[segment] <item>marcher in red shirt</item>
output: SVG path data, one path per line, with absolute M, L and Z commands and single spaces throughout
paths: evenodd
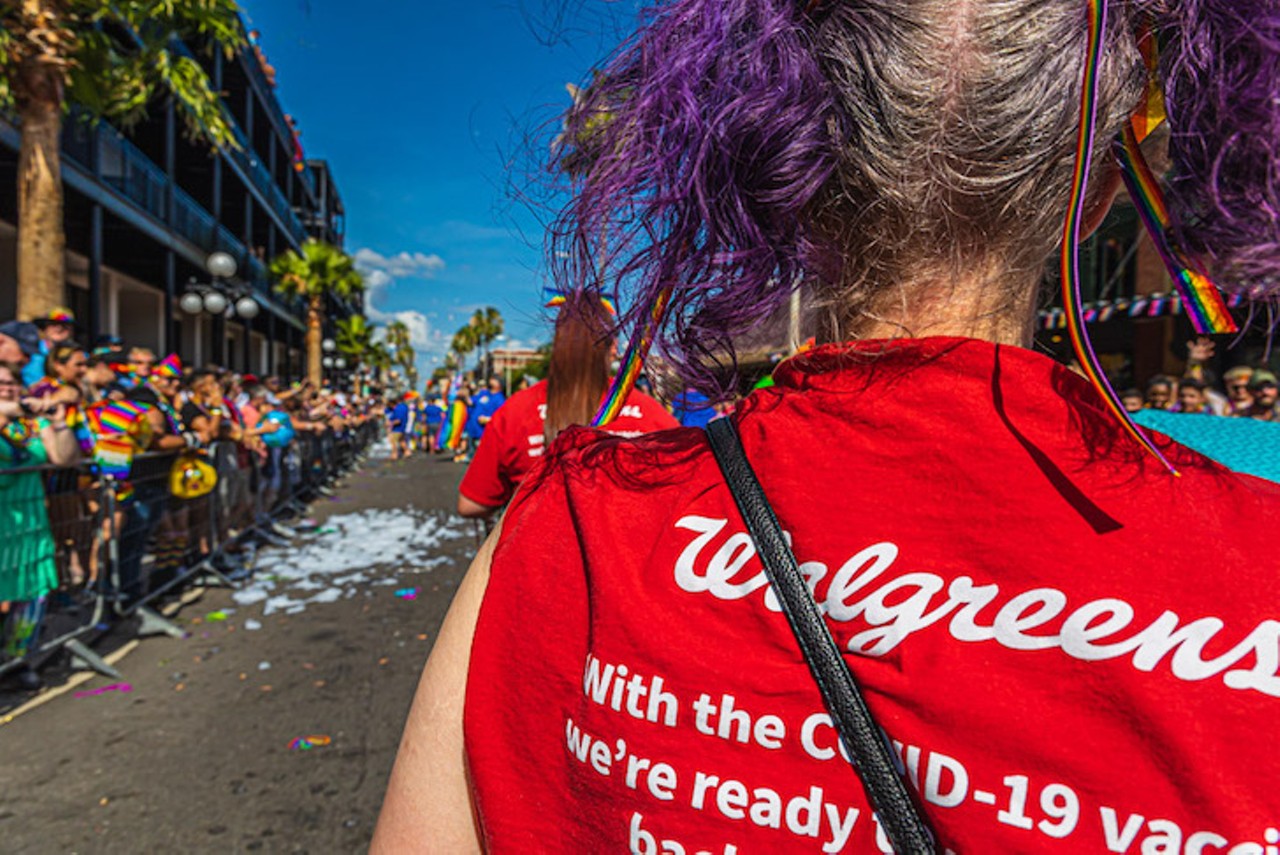
M 545 448 L 566 426 L 589 424 L 605 394 L 609 380 L 609 362 L 613 351 L 606 312 L 597 301 L 574 300 L 565 304 L 558 315 L 547 379 L 511 397 L 493 414 L 459 488 L 458 512 L 466 517 L 487 516 L 506 504 L 534 464 L 543 456 Z M 634 389 L 629 395 L 618 417 L 603 429 L 618 436 L 631 437 L 678 426 L 678 422 L 657 401 Z
M 675 0 L 661 5 L 585 90 L 567 121 L 560 161 L 579 183 L 549 247 L 572 285 L 627 284 L 638 317 L 668 312 L 656 346 L 689 382 L 711 389 L 735 342 L 782 313 L 796 287 L 827 343 L 778 367 L 775 388 L 753 392 L 730 416 L 844 663 L 859 684 L 940 853 L 1200 853 L 1270 855 L 1280 846 L 1280 756 L 1266 742 L 1280 709 L 1280 604 L 1270 535 L 1280 514 L 1280 486 L 1231 471 L 1161 436 L 1136 433 L 1093 384 L 1031 349 L 1045 260 L 1061 246 L 1074 271 L 1079 238 L 1103 222 L 1118 191 L 1119 162 L 1106 160 L 1119 133 L 1154 119 L 1149 77 L 1165 84 L 1172 230 L 1220 285 L 1274 296 L 1280 284 L 1274 176 L 1280 173 L 1280 14 L 1227 0 L 1181 3 L 1015 0 L 996 3 Z M 372 848 L 375 853 L 419 850 L 677 855 L 889 851 L 889 842 L 850 763 L 703 432 L 685 428 L 631 439 L 567 430 L 530 473 L 458 591 L 415 698 Z M 1163 56 L 1149 74 L 1138 39 L 1154 28 Z

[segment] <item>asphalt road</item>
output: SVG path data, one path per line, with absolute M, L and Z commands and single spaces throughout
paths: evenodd
M 476 542 L 475 528 L 451 515 L 462 467 L 443 458 L 417 457 L 406 462 L 372 461 L 340 487 L 334 500 L 316 503 L 309 513 L 319 529 L 259 556 L 259 586 L 243 592 L 209 588 L 173 618 L 189 633 L 186 639 L 146 637 L 116 664 L 132 689 L 94 692 L 117 682 L 100 676 L 68 688 L 66 673 L 51 675 L 62 693 L 0 726 L 0 850 L 7 853 L 272 852 L 305 853 L 358 852 L 367 849 L 416 681 Z M 330 743 L 305 749 L 293 742 L 305 736 L 328 737 Z

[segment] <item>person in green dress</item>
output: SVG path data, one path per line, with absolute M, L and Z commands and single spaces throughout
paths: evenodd
M 23 399 L 19 372 L 11 366 L 0 362 L 0 529 L 6 533 L 0 541 L 0 610 L 3 614 L 3 631 L 0 636 L 0 662 L 22 656 L 35 646 L 45 598 L 57 585 L 54 542 L 50 529 L 46 507 L 43 473 L 33 468 L 47 464 L 63 466 L 75 463 L 81 451 L 66 421 L 65 404 L 50 400 Z

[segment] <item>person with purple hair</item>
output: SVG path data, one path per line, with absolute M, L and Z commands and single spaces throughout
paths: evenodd
M 1168 243 L 1221 286 L 1258 298 L 1280 292 L 1280 6 L 1272 0 L 672 0 L 655 8 L 575 103 L 557 153 L 575 193 L 553 233 L 548 257 L 563 289 L 625 293 L 629 325 L 693 386 L 722 399 L 733 389 L 733 343 L 780 311 L 797 288 L 822 327 L 817 348 L 787 360 L 730 417 L 817 606 L 885 741 L 938 852 L 1269 852 L 1280 843 L 1280 759 L 1260 741 L 1280 712 L 1280 602 L 1270 558 L 1280 487 L 1231 471 L 1161 436 L 1140 433 L 1093 382 L 1029 349 L 1047 258 L 1066 257 L 1111 209 L 1138 126 L 1168 120 L 1144 145 L 1167 148 Z M 797 644 L 704 431 L 684 428 L 626 440 L 579 428 L 563 431 L 521 487 L 459 589 L 417 691 L 372 847 L 373 851 L 718 853 L 919 851 L 874 809 Z

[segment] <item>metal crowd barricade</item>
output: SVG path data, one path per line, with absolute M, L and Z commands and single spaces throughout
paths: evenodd
M 182 453 L 170 451 L 144 454 L 134 459 L 128 483 L 132 490 L 132 498 L 121 503 L 124 513 L 120 516 L 119 543 L 113 555 L 112 603 L 115 614 L 121 618 L 135 616 L 139 619 L 138 633 L 142 636 L 161 632 L 182 638 L 183 632 L 151 608 L 155 602 L 209 569 L 206 564 L 215 546 L 215 491 L 199 498 L 185 499 L 172 495 L 170 474 Z
M 230 587 L 250 575 L 254 551 L 259 540 L 271 541 L 274 521 L 291 513 L 300 513 L 333 482 L 358 464 L 379 433 L 380 424 L 374 420 L 342 431 L 301 432 L 289 447 L 266 454 L 228 442 L 215 442 L 201 454 L 219 475 L 214 490 L 198 498 L 177 498 L 171 492 L 171 472 L 182 451 L 154 452 L 135 456 L 127 481 L 98 476 L 88 464 L 62 468 L 48 466 L 0 470 L 0 583 L 6 573 L 30 572 L 32 555 L 56 568 L 56 585 L 34 600 L 0 604 L 0 675 L 23 666 L 37 667 L 64 648 L 81 664 L 120 679 L 120 673 L 100 658 L 89 643 L 123 620 L 137 620 L 137 635 L 161 633 L 182 637 L 184 632 L 153 608 L 161 599 L 197 581 L 215 580 Z
M 0 605 L 0 674 L 40 663 L 61 648 L 89 652 L 81 640 L 103 621 L 109 571 L 107 555 L 110 539 L 109 522 L 114 504 L 104 495 L 102 482 L 85 466 L 59 468 L 47 465 L 0 470 L 0 600 L 14 596 Z
M 313 432 L 305 432 L 300 435 L 298 443 L 299 465 L 299 493 L 295 501 L 303 504 L 316 494 L 322 480 L 323 466 L 322 445 L 319 435 Z

